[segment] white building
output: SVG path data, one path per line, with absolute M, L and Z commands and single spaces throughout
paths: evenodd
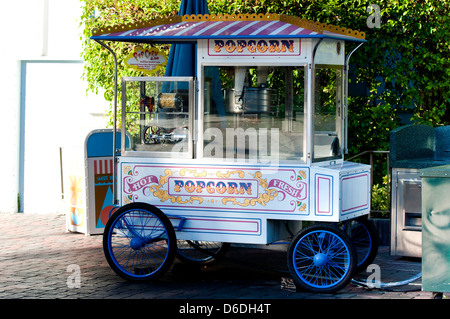
M 94 129 L 100 129 L 106 126 L 104 114 L 108 104 L 100 94 L 86 93 L 87 84 L 81 79 L 83 64 L 80 55 L 82 48 L 80 38 L 82 30 L 79 28 L 82 3 L 78 0 L 20 0 L 16 1 L 3 1 L 0 13 L 0 24 L 2 32 L 0 55 L 2 64 L 0 80 L 1 105 L 0 110 L 0 133 L 2 152 L 0 159 L 0 212 L 51 213 L 64 213 L 66 209 L 63 196 L 62 177 L 64 173 L 61 162 L 65 154 L 65 149 L 78 149 L 83 152 L 85 139 L 88 133 Z

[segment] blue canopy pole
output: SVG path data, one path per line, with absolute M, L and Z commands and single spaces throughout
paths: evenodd
M 197 76 L 197 57 L 196 59 L 197 48 L 196 44 L 172 44 L 169 54 L 168 61 L 166 67 L 165 76 Z M 225 109 L 221 87 L 219 70 L 216 68 L 209 68 L 208 77 L 211 77 L 212 81 L 212 97 L 218 111 L 219 115 L 225 116 Z M 182 0 L 180 4 L 178 15 L 205 14 L 209 14 L 208 4 L 206 0 Z
M 168 60 L 166 67 L 165 76 L 196 76 L 196 44 L 172 44 L 171 47 Z M 182 0 L 180 4 L 178 15 L 183 16 L 183 15 L 200 14 L 210 14 L 206 0 Z

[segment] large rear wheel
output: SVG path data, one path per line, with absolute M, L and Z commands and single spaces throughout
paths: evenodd
M 376 257 L 378 250 L 379 243 L 378 238 L 378 234 L 375 227 L 371 221 L 364 217 L 360 217 L 355 219 L 350 220 L 343 223 L 343 230 L 349 237 L 355 247 L 357 255 L 357 266 L 355 272 L 358 273 L 365 271 L 368 266 L 373 262 Z
M 106 258 L 111 268 L 120 276 L 125 279 L 135 281 L 148 280 L 157 278 L 166 272 L 172 264 L 176 250 L 176 238 L 174 229 L 168 218 L 156 207 L 143 203 L 132 203 L 119 208 L 111 217 L 108 221 L 103 236 L 103 247 Z

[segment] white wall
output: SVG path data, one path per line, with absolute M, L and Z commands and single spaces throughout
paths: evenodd
M 25 212 L 44 213 L 65 212 L 65 207 L 61 197 L 61 178 L 59 162 L 59 149 L 66 147 L 83 147 L 84 139 L 89 131 L 105 127 L 104 111 L 108 108 L 101 95 L 96 97 L 92 92 L 86 97 L 86 83 L 81 80 L 83 65 L 80 57 L 81 47 L 79 23 L 81 12 L 81 2 L 77 0 L 23 0 L 3 2 L 0 11 L 0 27 L 2 31 L 2 39 L 0 51 L 0 60 L 2 64 L 0 80 L 0 94 L 2 102 L 0 108 L 0 142 L 2 146 L 2 155 L 0 159 L 0 212 L 18 212 L 18 193 L 21 199 L 21 209 Z

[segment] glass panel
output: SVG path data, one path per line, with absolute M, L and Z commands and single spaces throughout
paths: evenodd
M 135 151 L 156 152 L 161 154 L 161 156 L 171 156 L 171 153 L 183 153 L 188 154 L 190 151 L 189 143 L 190 122 L 189 117 L 190 103 L 191 81 L 152 80 L 151 78 L 130 78 L 124 80 L 122 91 L 122 113 L 122 123 L 127 134 L 131 136 L 132 144 L 126 151 Z
M 324 69 L 316 68 L 315 85 L 314 118 L 314 134 L 313 138 L 314 152 L 314 160 L 316 161 L 342 158 L 342 129 L 341 114 L 342 96 L 342 70 L 331 68 Z
M 205 67 L 204 115 L 204 138 L 203 152 L 205 158 L 236 159 L 265 163 L 272 163 L 279 160 L 295 160 L 299 162 L 304 162 L 304 113 L 305 97 L 304 90 L 305 74 L 303 67 L 258 67 L 254 66 L 238 67 Z

